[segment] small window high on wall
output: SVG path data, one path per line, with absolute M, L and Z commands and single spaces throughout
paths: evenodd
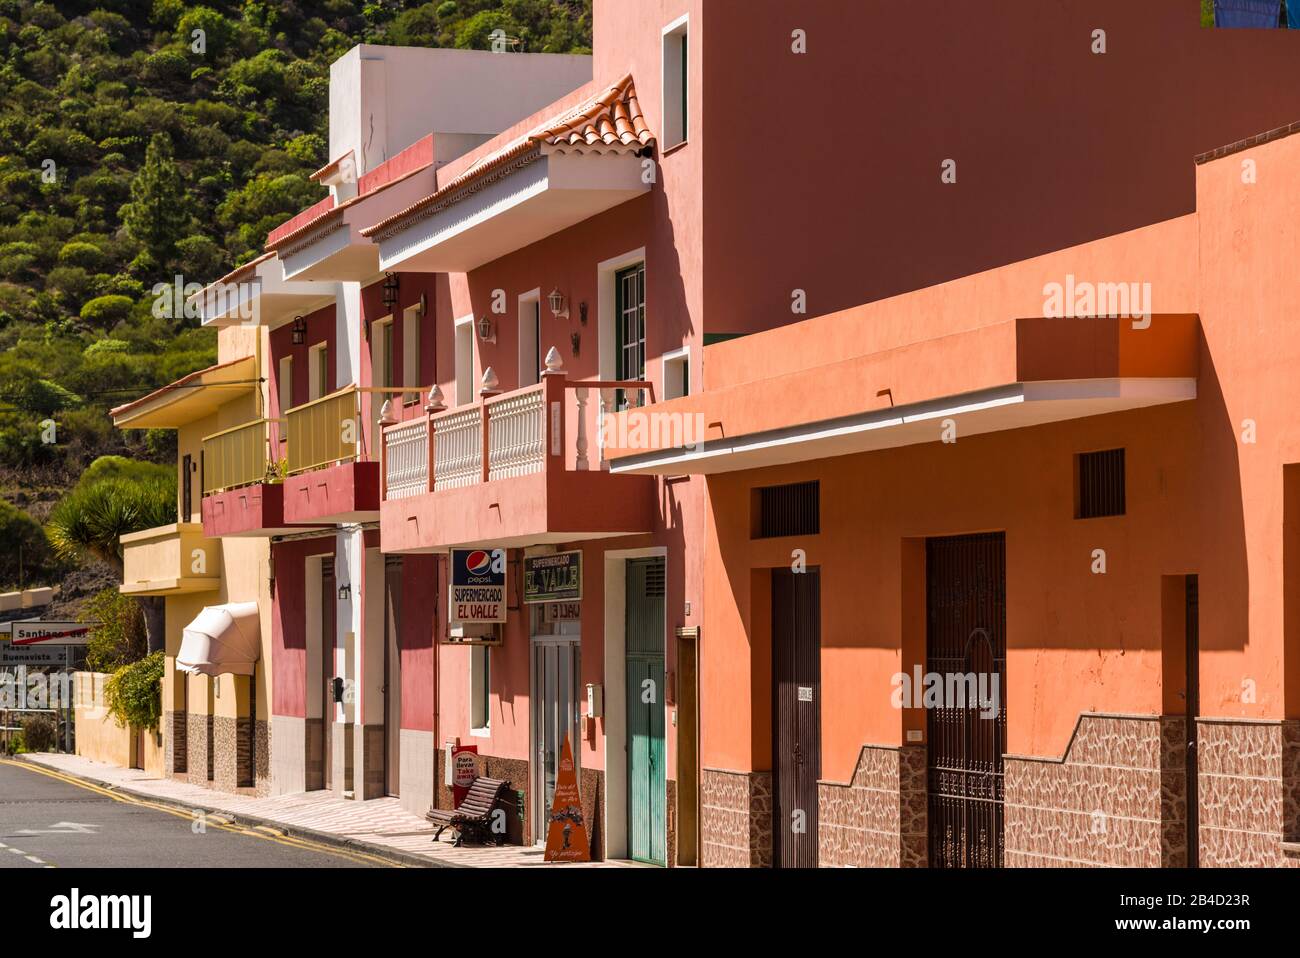
M 689 62 L 688 17 L 683 16 L 663 30 L 662 66 L 663 128 L 664 149 L 668 149 L 686 141 L 688 137 Z

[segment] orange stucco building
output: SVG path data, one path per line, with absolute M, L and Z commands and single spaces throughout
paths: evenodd
M 1202 865 L 1282 865 L 1297 861 L 1300 649 L 1295 629 L 1296 433 L 1288 421 L 1295 345 L 1288 330 L 1298 248 L 1291 229 L 1300 191 L 1300 125 L 1199 157 L 1195 214 L 706 349 L 709 383 L 700 394 L 653 407 L 643 415 L 698 416 L 709 428 L 698 448 L 612 451 L 615 472 L 705 475 L 709 510 L 702 679 L 702 762 L 739 783 L 727 793 L 737 808 L 704 809 L 707 819 L 772 800 L 772 770 L 781 770 L 780 717 L 773 719 L 773 645 L 784 641 L 778 581 L 794 557 L 820 581 L 814 601 L 820 759 L 813 792 L 819 812 L 813 860 L 820 864 L 940 864 L 955 855 L 1011 865 L 1184 865 L 1190 852 Z M 968 664 L 977 661 L 988 630 L 1002 687 L 996 746 L 980 751 L 980 718 L 962 717 L 955 764 L 949 728 L 926 708 L 897 707 L 894 676 L 933 668 L 952 628 L 961 629 Z M 1046 316 L 1056 285 L 1149 283 L 1150 317 Z M 763 513 L 774 490 L 795 486 L 814 498 L 801 523 Z M 767 817 L 755 815 L 738 844 L 756 858 L 772 847 Z M 1088 455 L 1122 449 L 1117 472 L 1097 479 Z

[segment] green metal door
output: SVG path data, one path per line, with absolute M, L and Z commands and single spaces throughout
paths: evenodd
M 628 561 L 626 580 L 626 644 L 628 792 L 628 837 L 629 857 L 635 860 L 664 865 L 667 860 L 666 837 L 666 756 L 664 722 L 664 647 L 664 562 L 662 558 Z

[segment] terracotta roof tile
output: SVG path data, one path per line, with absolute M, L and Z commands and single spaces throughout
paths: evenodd
M 399 212 L 361 231 L 362 235 L 369 237 L 385 231 L 403 219 L 442 201 L 530 153 L 594 150 L 615 152 L 636 151 L 653 146 L 656 141 L 642 114 L 632 76 L 628 74 L 601 94 L 480 159 L 433 193 Z

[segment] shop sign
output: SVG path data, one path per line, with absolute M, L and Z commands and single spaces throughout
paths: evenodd
M 476 761 L 477 745 L 457 745 L 452 748 L 452 782 L 454 802 L 455 807 L 459 807 L 464 800 L 477 775 L 477 766 Z
M 582 596 L 582 552 L 574 551 L 526 557 L 524 561 L 524 602 L 535 603 L 580 600 Z
M 506 550 L 499 549 L 452 549 L 450 556 L 451 571 L 449 589 L 449 619 L 454 623 L 503 623 L 507 621 L 506 582 Z
M 556 782 L 552 807 L 548 822 L 547 837 L 544 860 L 548 862 L 590 862 L 590 852 L 570 740 L 567 736 L 564 743 Z
M 95 623 L 60 622 L 56 621 L 18 621 L 12 623 L 11 642 L 15 646 L 56 645 L 63 646 L 72 645 L 83 646 L 87 644 L 90 631 L 96 627 Z

